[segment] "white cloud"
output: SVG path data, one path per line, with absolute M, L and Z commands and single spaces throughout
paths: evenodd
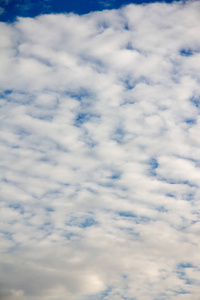
M 20 18 L 13 24 L 1 24 L 1 72 L 0 76 L 1 98 L 1 191 L 1 268 L 0 299 L 5 300 L 52 300 L 125 299 L 198 299 L 200 291 L 199 284 L 200 265 L 199 246 L 199 181 L 200 176 L 199 123 L 199 57 L 200 49 L 199 34 L 200 28 L 199 1 L 188 1 L 169 4 L 129 5 L 117 10 L 97 12 L 82 16 L 72 14 L 64 15 L 42 15 L 36 18 Z

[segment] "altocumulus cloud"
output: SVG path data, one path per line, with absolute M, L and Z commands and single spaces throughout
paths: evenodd
M 1 72 L 0 76 L 1 98 L 1 267 L 0 300 L 85 300 L 94 299 L 115 300 L 126 299 L 151 300 L 155 299 L 198 300 L 200 293 L 200 201 L 200 38 L 200 3 L 196 0 L 169 4 L 129 5 L 117 10 L 96 12 L 81 16 L 72 14 L 44 15 L 34 18 L 20 18 L 12 24 L 1 23 Z

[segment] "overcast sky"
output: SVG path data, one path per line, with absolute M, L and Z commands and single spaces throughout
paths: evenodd
M 1 120 L 0 147 L 1 157 L 0 276 L 0 300 L 199 300 L 200 288 L 200 88 L 200 1 L 195 1 L 168 3 L 154 3 L 146 5 L 129 5 L 118 9 L 92 12 L 86 15 L 71 14 L 51 14 L 25 18 L 20 17 L 13 23 L 0 23 L 1 45 L 0 90 Z

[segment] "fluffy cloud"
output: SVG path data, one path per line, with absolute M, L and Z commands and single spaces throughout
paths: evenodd
M 117 10 L 97 12 L 82 16 L 72 14 L 64 15 L 42 15 L 36 18 L 20 18 L 13 24 L 1 23 L 1 72 L 0 76 L 1 98 L 1 225 L 1 286 L 0 299 L 5 300 L 31 300 L 102 299 L 106 300 L 133 299 L 147 300 L 152 299 L 199 299 L 200 257 L 199 253 L 200 213 L 199 199 L 200 193 L 199 107 L 200 79 L 198 75 L 200 71 L 200 4 L 196 0 L 169 4 L 129 5 Z

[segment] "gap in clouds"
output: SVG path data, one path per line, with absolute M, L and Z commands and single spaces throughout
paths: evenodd
M 76 1 L 68 0 L 69 1 L 61 0 L 57 1 L 53 0 L 47 0 L 43 1 L 39 0 L 21 0 L 20 2 L 16 0 L 2 0 L 0 3 L 0 17 L 1 21 L 6 22 L 11 22 L 15 20 L 17 16 L 24 17 L 35 17 L 39 15 L 43 14 L 73 13 L 80 14 L 80 15 L 89 13 L 95 11 L 101 11 L 107 9 L 118 9 L 121 7 L 132 3 L 137 4 L 146 4 L 154 2 L 162 2 L 164 1 L 141 0 L 80 0 Z M 171 0 L 165 0 L 165 3 L 169 3 L 174 2 Z

